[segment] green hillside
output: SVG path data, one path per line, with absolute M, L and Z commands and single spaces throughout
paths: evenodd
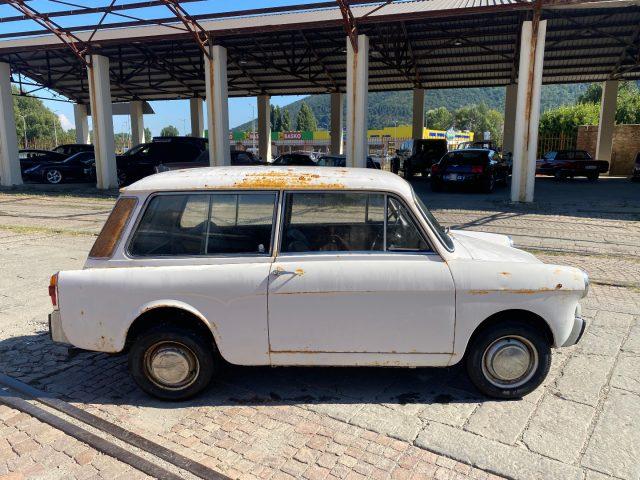
M 391 91 L 389 92 L 377 92 L 369 94 L 369 128 L 380 128 L 393 125 L 395 120 L 400 124 L 410 124 L 412 119 L 412 91 Z M 501 87 L 489 88 L 445 89 L 427 91 L 425 95 L 426 110 L 443 106 L 452 111 L 460 107 L 485 102 L 489 107 L 503 111 L 505 89 Z M 542 111 L 565 104 L 572 104 L 581 93 L 587 88 L 588 84 L 568 84 L 566 85 L 547 85 L 543 86 L 541 98 L 541 107 Z M 330 107 L 329 94 L 308 96 L 283 108 L 289 111 L 292 119 L 294 119 L 303 101 L 310 106 L 314 113 L 320 128 L 328 128 L 330 120 Z M 247 122 L 233 128 L 234 131 L 245 131 L 251 129 L 251 122 Z

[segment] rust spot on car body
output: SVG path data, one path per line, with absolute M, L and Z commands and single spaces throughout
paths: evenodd
M 325 182 L 321 180 L 321 175 L 314 173 L 303 173 L 290 169 L 283 171 L 272 171 L 247 173 L 242 180 L 234 183 L 234 187 L 245 189 L 343 189 L 344 185 L 337 182 Z
M 299 276 L 301 276 L 305 274 L 305 271 L 301 268 L 297 268 L 294 273 Z
M 507 271 L 503 272 L 499 272 L 499 273 L 501 276 L 510 277 L 512 274 L 510 272 L 506 272 Z
M 469 294 L 474 295 L 486 295 L 490 293 L 490 291 L 488 290 L 471 290 L 470 289 Z

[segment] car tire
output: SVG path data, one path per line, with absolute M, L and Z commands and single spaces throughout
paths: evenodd
M 567 177 L 566 174 L 565 174 L 558 170 L 558 171 L 555 172 L 554 175 L 555 180 L 562 181 L 566 180 Z
M 527 322 L 512 320 L 487 327 L 474 336 L 467 349 L 465 360 L 467 372 L 472 382 L 480 392 L 490 397 L 502 399 L 510 399 L 519 398 L 535 390 L 545 379 L 549 371 L 551 363 L 551 353 L 550 342 L 540 330 Z
M 409 180 L 413 177 L 413 173 L 411 165 L 406 162 L 405 161 L 403 168 L 403 176 L 405 180 Z
M 218 369 L 217 351 L 212 341 L 196 331 L 171 325 L 158 325 L 138 335 L 131 346 L 129 353 L 129 370 L 136 384 L 148 394 L 163 400 L 177 401 L 187 399 L 197 394 L 207 387 L 213 375 Z M 167 368 L 167 363 L 174 369 Z
M 597 173 L 591 173 L 587 175 L 588 180 L 593 181 L 597 181 L 599 177 L 599 172 L 595 172 Z
M 484 193 L 491 193 L 494 191 L 496 182 L 495 174 L 490 174 L 490 176 L 484 181 L 482 189 Z
M 49 169 L 44 172 L 43 177 L 45 181 L 46 182 L 53 185 L 58 184 L 62 182 L 63 178 L 62 172 L 59 171 L 61 170 L 55 169 Z

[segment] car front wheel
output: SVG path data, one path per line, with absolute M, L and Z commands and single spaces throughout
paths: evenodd
M 470 378 L 479 391 L 490 397 L 505 399 L 519 398 L 535 390 L 545 379 L 549 371 L 551 363 L 551 349 L 548 341 L 540 330 L 528 323 L 517 321 L 508 321 L 487 328 L 478 333 L 470 344 L 466 356 L 466 367 Z
M 215 346 L 198 332 L 169 325 L 164 325 L 153 328 L 144 332 L 138 336 L 131 347 L 129 354 L 129 366 L 130 372 L 138 386 L 148 394 L 164 400 L 182 400 L 192 397 L 207 387 L 216 369 Z
M 57 184 L 61 183 L 63 178 L 62 174 L 59 170 L 55 169 L 51 169 L 46 171 L 44 177 L 47 183 L 52 184 Z

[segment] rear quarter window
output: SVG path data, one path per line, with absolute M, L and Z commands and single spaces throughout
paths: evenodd
M 137 202 L 137 198 L 127 197 L 119 199 L 114 207 L 96 240 L 89 254 L 89 258 L 110 258 L 112 255 L 125 227 L 129 220 Z

